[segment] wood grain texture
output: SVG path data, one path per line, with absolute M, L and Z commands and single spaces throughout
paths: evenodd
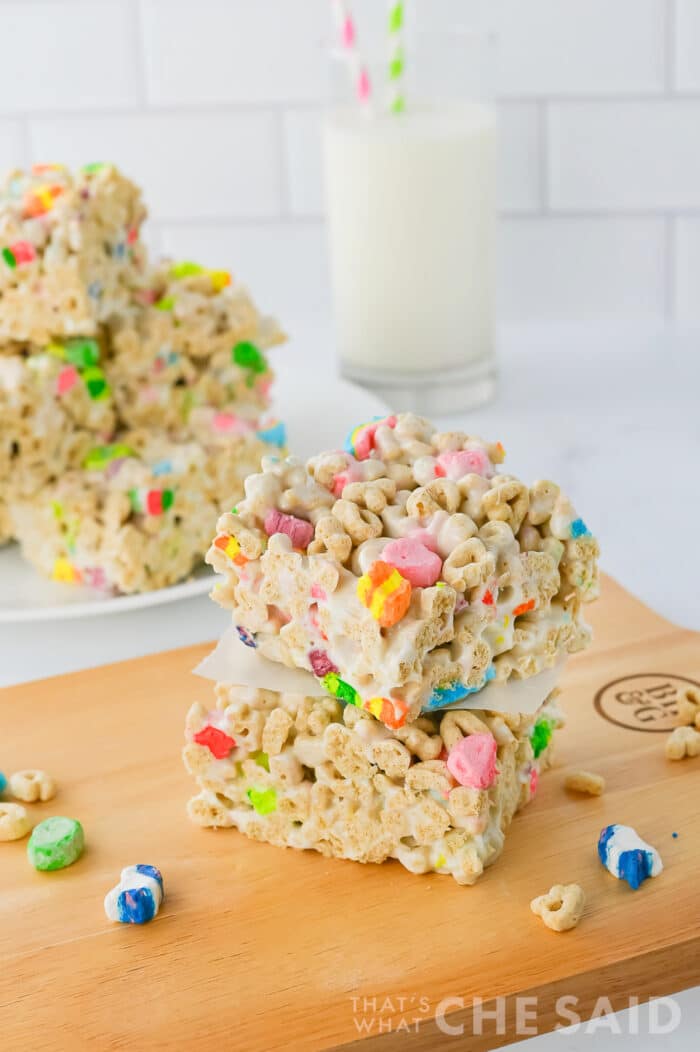
M 700 679 L 700 635 L 674 628 L 607 579 L 602 600 L 591 611 L 597 638 L 592 650 L 568 662 L 563 703 L 569 722 L 560 735 L 555 768 L 543 778 L 537 799 L 512 823 L 503 856 L 473 888 L 458 887 L 449 877 L 412 876 L 397 863 L 363 866 L 251 842 L 233 830 L 203 830 L 190 825 L 183 809 L 192 789 L 180 761 L 185 711 L 194 699 L 206 700 L 211 686 L 188 673 L 209 648 L 198 646 L 0 691 L 0 765 L 6 773 L 24 767 L 43 767 L 57 778 L 60 794 L 50 803 L 30 805 L 34 820 L 60 813 L 82 820 L 88 845 L 83 859 L 65 871 L 37 874 L 26 860 L 26 841 L 0 844 L 0 1018 L 5 1049 L 75 1049 L 281 1049 L 466 1047 L 435 1029 L 434 1006 L 452 996 L 447 1021 L 471 1034 L 473 998 L 508 998 L 508 1033 L 468 1039 L 469 1049 L 492 1048 L 513 1039 L 514 996 L 538 996 L 537 1024 L 542 1032 L 555 1024 L 554 1002 L 562 993 L 577 996 L 582 1016 L 603 993 L 621 1007 L 631 994 L 643 999 L 700 983 L 700 932 L 696 876 L 700 867 L 700 758 L 672 764 L 663 757 L 665 734 L 619 727 L 597 713 L 593 697 L 608 682 L 644 672 Z M 167 899 L 156 921 L 143 928 L 110 925 L 101 902 L 123 866 L 137 862 L 154 863 L 163 870 Z M 666 869 L 636 893 L 606 873 L 595 856 L 598 831 L 609 822 L 629 823 L 660 850 Z M 589 902 L 578 929 L 557 936 L 528 911 L 530 899 L 556 883 L 576 881 L 584 887 Z M 603 773 L 608 785 L 602 798 L 575 797 L 562 789 L 565 773 L 579 766 Z M 390 1034 L 379 1031 L 404 1019 L 421 1019 L 421 1027 Z

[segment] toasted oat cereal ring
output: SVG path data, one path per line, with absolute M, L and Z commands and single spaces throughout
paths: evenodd
M 357 586 L 357 595 L 360 600 L 382 627 L 391 627 L 400 621 L 406 614 L 410 605 L 412 589 L 410 584 L 395 567 L 378 559 L 370 566 L 368 571 L 359 578 Z
M 582 888 L 577 883 L 567 885 L 555 885 L 550 888 L 549 892 L 532 900 L 530 906 L 533 913 L 540 916 L 546 926 L 552 930 L 559 932 L 569 930 L 577 925 L 582 916 L 585 904 L 585 896 Z
M 20 839 L 30 832 L 31 824 L 25 808 L 19 804 L 0 802 L 0 841 L 8 841 Z
M 36 869 L 42 871 L 53 871 L 70 866 L 79 859 L 84 849 L 84 834 L 82 826 L 78 820 L 58 816 L 47 819 L 38 824 L 33 831 L 27 846 L 28 859 Z
M 9 780 L 10 791 L 14 797 L 25 802 L 48 801 L 56 795 L 56 786 L 54 780 L 42 770 L 26 769 L 13 773 Z
M 603 793 L 605 786 L 605 780 L 602 776 L 595 773 L 583 770 L 578 770 L 569 773 L 566 777 L 564 784 L 566 789 L 575 792 L 587 794 L 594 796 L 599 796 Z

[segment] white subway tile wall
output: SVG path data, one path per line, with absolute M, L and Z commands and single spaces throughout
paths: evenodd
M 148 240 L 157 250 L 230 268 L 253 287 L 262 306 L 293 318 L 328 308 L 329 298 L 324 230 L 320 123 L 327 78 L 327 45 L 330 38 L 329 0 L 0 0 L 0 170 L 40 160 L 86 161 L 112 158 L 143 185 L 150 205 Z M 700 0 L 407 0 L 412 16 L 444 26 L 473 22 L 497 32 L 499 59 L 496 79 L 501 123 L 500 209 L 500 301 L 503 320 L 672 318 L 700 323 Z M 384 4 L 378 0 L 354 0 L 362 41 L 380 41 Z

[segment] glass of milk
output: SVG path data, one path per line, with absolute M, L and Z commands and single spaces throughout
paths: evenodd
M 386 89 L 385 60 L 369 63 L 373 102 L 364 108 L 352 100 L 352 86 L 343 56 L 334 59 L 335 103 L 324 121 L 324 167 L 334 308 L 341 374 L 378 392 L 392 408 L 435 414 L 456 412 L 483 404 L 495 391 L 494 274 L 496 150 L 496 117 L 487 91 L 490 46 L 486 38 L 456 30 L 448 34 L 422 35 L 406 46 L 405 111 L 394 115 L 383 106 Z

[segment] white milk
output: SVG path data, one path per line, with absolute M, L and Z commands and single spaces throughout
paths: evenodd
M 337 335 L 343 372 L 370 381 L 372 373 L 399 374 L 419 385 L 421 372 L 435 379 L 435 373 L 461 369 L 494 355 L 494 271 L 496 126 L 492 109 L 477 103 L 460 103 L 434 110 L 424 108 L 398 116 L 367 116 L 353 108 L 335 110 L 326 119 L 324 142 L 327 203 Z

